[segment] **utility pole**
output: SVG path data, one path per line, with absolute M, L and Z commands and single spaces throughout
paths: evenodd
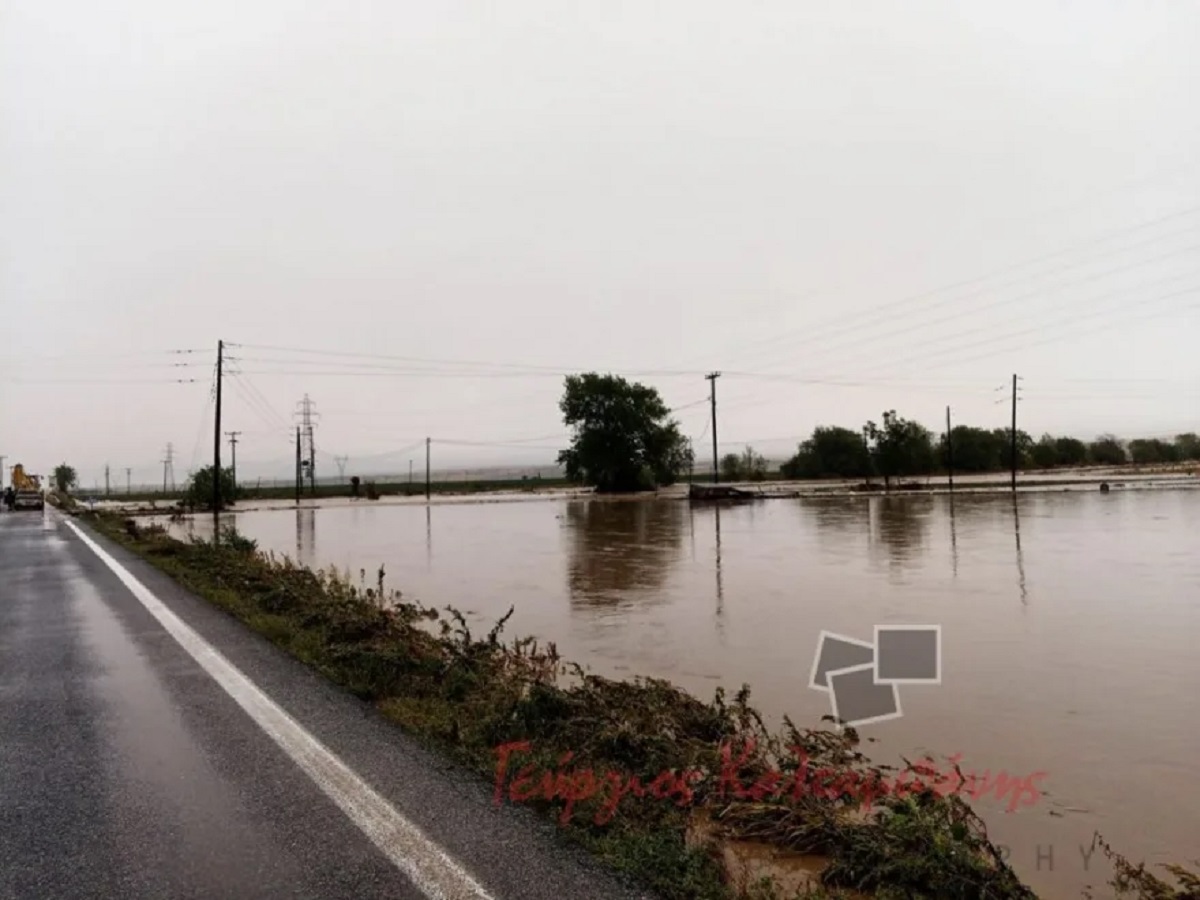
M 127 494 L 131 494 L 131 468 L 125 468 L 127 479 Z
M 231 461 L 232 479 L 234 486 L 236 492 L 237 481 L 236 470 L 236 446 L 238 442 L 238 436 L 242 433 L 239 431 L 232 431 L 226 433 L 229 439 L 231 450 Z
M 722 374 L 718 372 L 712 372 L 704 377 L 710 381 L 711 420 L 712 434 L 713 474 L 713 484 L 719 483 L 718 441 L 717 431 L 715 387 L 716 379 Z
M 105 472 L 105 496 L 107 497 L 111 495 L 110 486 L 110 466 L 106 463 Z
M 212 474 L 213 488 L 214 544 L 219 539 L 218 530 L 215 525 L 219 520 L 219 512 L 221 508 L 221 463 L 222 411 L 223 341 L 219 340 L 215 385 L 214 461 Z
M 410 487 L 413 481 L 413 461 L 410 457 L 409 466 L 409 476 L 408 480 Z
M 5 455 L 0 455 L 0 489 L 4 488 L 4 463 L 7 458 Z
M 1017 409 L 1018 375 L 1014 374 L 1012 378 L 1011 428 L 1011 490 L 1015 493 L 1016 489 L 1017 475 Z
M 295 461 L 295 499 L 298 506 L 301 498 L 301 491 L 302 477 L 301 472 L 302 468 L 301 463 L 301 430 L 299 426 L 296 428 Z
M 430 475 L 430 449 L 431 439 L 427 436 L 426 443 L 426 464 L 425 487 L 425 494 L 427 502 L 429 501 L 431 488 Z
M 953 492 L 953 453 L 952 438 L 951 409 L 947 405 L 946 412 L 946 436 L 947 458 L 946 462 L 948 473 L 950 491 Z

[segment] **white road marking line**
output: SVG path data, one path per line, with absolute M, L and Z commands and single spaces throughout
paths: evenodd
M 400 813 L 188 625 L 183 622 L 127 570 L 71 521 L 65 521 L 78 538 L 95 553 L 184 649 L 206 671 L 354 823 L 430 900 L 496 900 L 465 869 Z

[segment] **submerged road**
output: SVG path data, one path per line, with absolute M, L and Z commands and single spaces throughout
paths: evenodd
M 131 555 L 49 508 L 44 512 L 0 512 L 0 898 L 384 898 L 466 900 L 615 900 L 650 896 L 623 885 L 556 841 L 555 828 L 521 809 L 495 807 L 489 787 L 423 750 L 360 703 Z

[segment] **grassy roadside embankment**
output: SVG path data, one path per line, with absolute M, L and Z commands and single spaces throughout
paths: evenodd
M 897 789 L 896 775 L 863 756 L 853 731 L 799 730 L 788 723 L 782 733 L 769 733 L 743 692 L 730 701 L 720 693 L 707 704 L 662 681 L 616 682 L 564 665 L 552 645 L 544 648 L 529 640 L 501 641 L 502 621 L 482 639 L 471 634 L 459 613 L 423 608 L 386 589 L 382 569 L 371 587 L 258 553 L 250 542 L 228 533 L 219 544 L 180 541 L 126 517 L 71 509 L 84 523 L 138 555 L 346 689 L 374 703 L 386 717 L 496 785 L 497 795 L 519 800 L 559 819 L 563 835 L 670 900 L 835 896 L 842 891 L 888 897 L 1009 900 L 1035 897 L 1008 867 L 961 795 L 937 789 L 928 769 L 915 766 L 908 791 Z M 729 869 L 727 852 L 751 840 L 803 859 L 813 879 L 798 888 L 749 882 Z M 1119 872 L 1134 879 L 1124 887 L 1137 896 L 1162 900 L 1200 897 L 1200 880 L 1180 871 L 1181 888 L 1171 887 L 1116 858 Z M 515 752 L 500 779 L 497 749 L 504 745 Z M 780 799 L 772 788 L 785 778 L 796 788 Z M 864 786 L 872 796 L 869 811 L 862 804 Z

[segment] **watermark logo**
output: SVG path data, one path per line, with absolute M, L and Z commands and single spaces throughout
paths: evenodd
M 873 643 L 825 631 L 821 633 L 810 677 L 809 688 L 830 694 L 833 717 L 846 725 L 857 726 L 888 721 L 902 716 L 899 685 L 941 684 L 941 625 L 876 625 Z
M 665 769 L 650 777 L 642 777 L 617 768 L 597 769 L 574 762 L 574 752 L 560 754 L 557 765 L 547 768 L 529 763 L 510 773 L 520 756 L 535 755 L 531 741 L 517 741 L 498 746 L 493 802 L 565 801 L 559 821 L 566 825 L 576 813 L 578 804 L 595 801 L 594 823 L 601 826 L 612 821 L 624 797 L 647 798 L 673 802 L 684 808 L 695 804 L 697 791 L 722 802 L 737 800 L 759 803 L 796 803 L 806 796 L 855 803 L 867 811 L 883 797 L 898 798 L 931 792 L 939 796 L 966 795 L 977 801 L 988 796 L 1007 801 L 1009 812 L 1036 804 L 1043 796 L 1039 783 L 1048 773 L 1041 771 L 1022 776 L 1003 771 L 961 771 L 962 753 L 953 755 L 943 766 L 929 757 L 896 775 L 814 764 L 802 746 L 790 747 L 795 767 L 768 767 L 750 781 L 743 780 L 758 745 L 752 738 L 738 746 L 727 742 L 719 746 L 720 769 Z

